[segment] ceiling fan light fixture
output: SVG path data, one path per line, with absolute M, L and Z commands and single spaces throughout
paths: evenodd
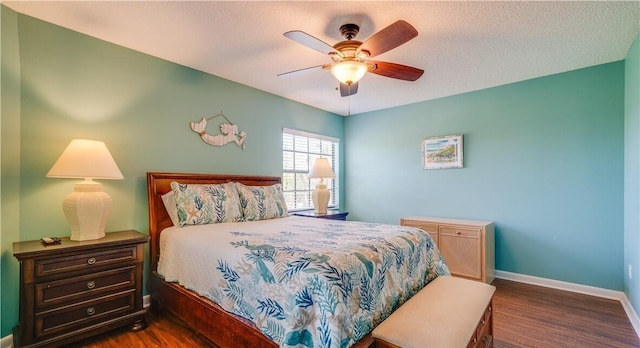
M 331 68 L 331 74 L 340 82 L 345 84 L 350 85 L 357 82 L 364 76 L 368 69 L 368 67 L 366 63 L 354 60 L 347 60 L 334 64 Z

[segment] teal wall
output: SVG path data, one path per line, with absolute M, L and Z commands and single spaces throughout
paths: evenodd
M 632 279 L 629 279 L 625 271 L 625 292 L 637 313 L 640 313 L 640 34 L 632 46 L 625 61 L 625 110 L 624 181 L 625 194 L 624 199 L 624 267 L 631 265 L 633 270 Z
M 17 24 L 18 18 L 15 12 L 0 5 L 0 38 L 1 42 L 0 59 L 0 153 L 0 287 L 0 337 L 6 336 L 12 326 L 16 324 L 15 315 L 18 311 L 17 290 L 17 280 L 19 276 L 19 269 L 18 262 L 12 257 L 12 242 L 19 239 L 19 211 L 20 159 L 19 153 L 20 145 L 20 76 L 17 31 Z
M 346 206 L 352 219 L 392 222 L 413 214 L 496 220 L 497 227 L 497 268 L 501 270 L 625 291 L 636 309 L 640 309 L 639 271 L 640 143 L 640 113 L 638 92 L 639 46 L 637 39 L 626 62 L 618 62 L 431 101 L 344 118 L 194 70 L 139 53 L 18 14 L 1 5 L 2 63 L 0 167 L 0 275 L 0 337 L 6 336 L 17 322 L 18 267 L 10 247 L 14 241 L 37 239 L 43 236 L 70 234 L 60 206 L 63 198 L 72 191 L 75 180 L 45 178 L 47 171 L 72 138 L 83 137 L 105 141 L 126 179 L 102 182 L 115 203 L 107 230 L 130 229 L 147 230 L 146 171 L 173 171 L 281 175 L 281 128 L 286 127 L 325 134 L 341 139 L 341 205 Z M 465 135 L 465 169 L 422 170 L 420 144 L 424 137 L 460 133 Z M 205 144 L 188 128 L 188 123 L 221 111 L 248 133 L 245 151 L 232 144 L 215 148 Z M 635 270 L 633 282 L 626 280 L 626 266 L 630 262 Z
M 282 168 L 282 127 L 298 129 L 343 139 L 343 117 L 307 106 L 226 80 L 124 48 L 19 14 L 3 7 L 2 53 L 20 58 L 18 69 L 9 69 L 7 73 L 19 72 L 20 79 L 9 86 L 13 109 L 8 121 L 20 134 L 8 139 L 2 133 L 2 206 L 3 210 L 2 247 L 2 336 L 6 336 L 19 319 L 16 304 L 18 297 L 18 265 L 13 259 L 10 243 L 20 240 L 31 240 L 46 236 L 68 236 L 69 232 L 62 210 L 62 201 L 78 180 L 45 178 L 45 174 L 73 138 L 86 138 L 104 141 L 124 175 L 125 180 L 102 180 L 106 192 L 111 196 L 114 204 L 106 230 L 135 229 L 146 233 L 148 226 L 145 172 L 150 171 L 170 171 L 268 175 L 280 176 Z M 221 147 L 208 146 L 189 128 L 189 123 L 221 112 L 247 133 L 246 150 L 232 144 Z M 21 164 L 17 169 L 13 162 L 5 166 L 5 156 Z M 208 132 L 217 133 L 217 123 L 207 126 Z M 5 218 L 10 212 L 12 219 L 5 231 Z M 15 188 L 11 193 L 3 189 L 10 184 Z M 5 91 L 5 72 L 3 64 L 3 98 Z M 18 177 L 5 178 L 6 174 L 18 173 Z M 5 122 L 5 104 L 3 99 L 3 130 Z
M 621 61 L 464 94 L 350 117 L 345 121 L 347 208 L 354 219 L 398 224 L 401 217 L 416 215 L 493 220 L 496 224 L 496 268 L 505 271 L 623 291 L 623 180 L 624 62 Z M 464 169 L 422 170 L 421 141 L 427 137 L 464 133 Z

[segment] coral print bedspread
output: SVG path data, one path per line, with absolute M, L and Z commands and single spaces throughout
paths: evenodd
M 449 272 L 437 248 L 428 234 L 416 228 L 401 226 L 291 216 L 279 219 L 191 226 L 182 228 L 172 227 L 163 231 L 161 238 L 161 256 L 157 271 L 168 281 L 174 281 L 214 301 L 226 310 L 253 321 L 263 333 L 282 347 L 348 347 L 360 339 L 430 281 Z

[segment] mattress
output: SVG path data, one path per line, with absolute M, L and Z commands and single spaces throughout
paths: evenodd
M 225 310 L 250 320 L 268 337 L 283 347 L 349 347 L 360 339 L 430 281 L 441 275 L 449 275 L 448 269 L 437 247 L 427 233 L 415 227 L 291 216 L 283 218 L 257 221 L 226 223 L 167 228 L 161 233 L 158 272 L 166 281 L 175 282 L 217 303 Z

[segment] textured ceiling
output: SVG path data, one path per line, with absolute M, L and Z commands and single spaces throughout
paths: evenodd
M 338 2 L 316 1 L 279 2 L 267 1 L 240 2 L 234 1 L 65 1 L 1 1 L 18 12 L 129 48 L 341 115 L 362 113 L 471 91 L 624 59 L 633 41 L 640 31 L 640 2 L 598 1 L 513 2 L 385 1 L 342 1 Z M 360 81 L 358 93 L 348 98 L 341 98 L 336 88 L 338 84 L 328 71 L 320 70 L 288 77 L 276 77 L 279 73 L 329 63 L 330 58 L 282 36 L 285 31 L 302 30 L 332 45 L 342 39 L 337 28 L 346 23 L 354 23 L 362 27 L 357 38 L 361 41 L 400 18 L 410 23 L 419 31 L 419 36 L 399 47 L 376 57 L 377 60 L 399 63 L 424 69 L 426 73 L 414 83 L 368 74 Z

